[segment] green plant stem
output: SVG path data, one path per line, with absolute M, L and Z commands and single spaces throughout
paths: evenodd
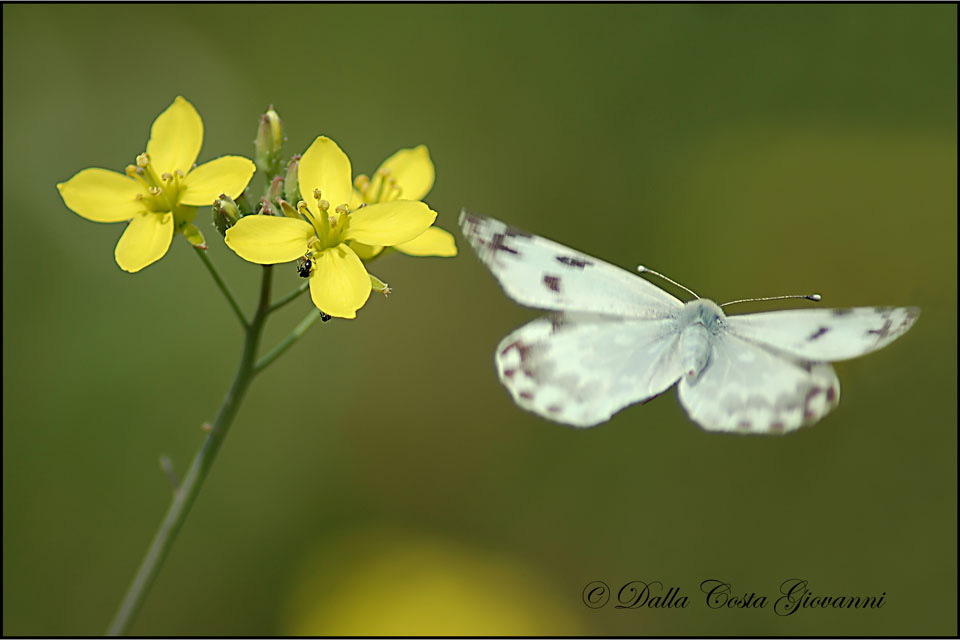
M 263 272 L 259 304 L 251 322 L 245 325 L 245 341 L 239 365 L 232 384 L 222 403 L 209 432 L 191 464 L 182 482 L 174 493 L 172 501 L 124 598 L 106 633 L 112 636 L 125 634 L 155 579 L 199 492 L 252 380 L 258 371 L 254 365 L 265 320 L 269 314 L 272 276 L 271 267 L 265 266 Z
M 289 335 L 254 365 L 254 372 L 258 373 L 271 363 L 289 348 L 322 316 L 318 309 L 313 309 L 308 314 L 294 329 Z
M 232 293 L 219 273 L 216 267 L 212 262 L 207 254 L 205 250 L 193 245 L 195 251 L 209 271 L 226 298 L 231 307 L 241 323 L 246 329 L 250 326 Z
M 273 304 L 270 308 L 269 312 L 272 313 L 295 299 L 301 295 L 306 291 L 309 285 L 309 280 L 305 280 L 297 289 L 295 289 L 285 296 Z

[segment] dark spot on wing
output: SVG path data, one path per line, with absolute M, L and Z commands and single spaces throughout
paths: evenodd
M 818 330 L 807 338 L 808 341 L 812 341 L 818 339 L 830 330 L 826 327 L 821 326 Z
M 563 264 L 572 267 L 582 269 L 588 266 L 594 264 L 590 261 L 575 257 L 561 256 L 557 256 L 556 259 Z
M 533 238 L 533 235 L 511 227 L 508 227 L 505 231 L 505 235 L 508 237 Z
M 469 213 L 463 212 L 460 221 L 466 235 L 471 236 L 476 236 L 478 227 L 482 224 L 480 218 Z
M 854 313 L 854 309 L 850 308 L 841 308 L 839 309 L 833 309 L 831 313 L 835 316 L 843 316 L 848 315 Z
M 561 405 L 549 405 L 546 410 L 550 413 L 556 414 L 562 412 L 563 408 Z
M 785 429 L 785 423 L 781 421 L 777 421 L 772 423 L 771 423 L 769 428 L 773 432 L 778 433 L 782 433 Z
M 816 387 L 812 387 L 807 393 L 804 399 L 804 418 L 808 420 L 813 419 L 816 415 L 810 406 L 811 402 L 820 394 L 825 392 L 824 388 Z
M 871 329 L 866 332 L 869 334 L 874 334 L 878 336 L 878 340 L 881 340 L 887 337 L 891 334 L 892 321 L 888 316 L 885 320 L 884 325 L 879 329 Z
M 836 388 L 832 386 L 827 389 L 826 394 L 827 401 L 831 403 L 834 403 L 836 399 Z
M 508 378 L 512 379 L 516 372 L 516 370 L 514 369 L 506 369 L 503 371 L 503 375 Z
M 502 357 L 507 355 L 511 349 L 516 349 L 519 355 L 521 362 L 528 357 L 531 347 L 518 340 L 516 340 L 505 347 L 501 352 Z
M 505 234 L 501 233 L 496 233 L 493 237 L 491 249 L 493 252 L 504 251 L 515 255 L 519 255 L 519 252 L 512 248 L 504 244 Z
M 526 391 L 522 391 L 518 393 L 519 397 L 525 400 L 531 400 L 534 398 L 534 394 L 532 392 Z
M 737 429 L 742 430 L 752 430 L 752 422 L 748 420 L 740 420 L 737 425 Z
M 556 293 L 560 293 L 560 279 L 558 276 L 548 275 L 544 275 L 543 280 L 544 284 L 552 291 Z

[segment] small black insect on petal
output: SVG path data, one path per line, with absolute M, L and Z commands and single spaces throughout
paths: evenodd
M 330 320 L 331 316 L 327 314 L 322 311 L 320 311 L 320 318 L 322 322 L 326 322 Z
M 304 258 L 302 262 L 299 263 L 297 267 L 298 273 L 301 278 L 308 278 L 310 274 L 312 265 L 312 261 L 308 258 Z

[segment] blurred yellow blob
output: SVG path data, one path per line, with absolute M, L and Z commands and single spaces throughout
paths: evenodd
M 447 542 L 381 532 L 325 542 L 322 549 L 304 565 L 303 571 L 295 583 L 278 633 L 289 635 L 580 635 L 584 630 L 578 619 L 577 606 L 582 607 L 579 590 L 569 593 L 557 591 L 514 559 Z

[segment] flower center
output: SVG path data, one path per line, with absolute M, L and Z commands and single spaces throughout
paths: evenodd
M 149 211 L 157 213 L 175 212 L 179 203 L 184 175 L 178 169 L 174 174 L 166 173 L 158 174 L 147 152 L 137 156 L 136 166 L 127 166 L 126 175 L 135 179 L 144 187 L 145 193 L 138 194 L 137 199 L 141 201 Z
M 377 171 L 372 181 L 367 175 L 358 175 L 353 184 L 361 196 L 363 204 L 372 204 L 391 201 L 401 198 L 402 188 L 396 179 L 390 173 L 389 169 L 384 168 Z
M 325 249 L 337 246 L 343 242 L 349 220 L 350 208 L 345 204 L 341 204 L 331 209 L 331 204 L 323 198 L 319 189 L 315 189 L 313 193 L 314 197 L 317 202 L 315 208 L 319 213 L 316 217 L 303 201 L 298 202 L 297 209 L 301 216 L 314 227 L 316 238 L 309 240 L 307 257 Z

